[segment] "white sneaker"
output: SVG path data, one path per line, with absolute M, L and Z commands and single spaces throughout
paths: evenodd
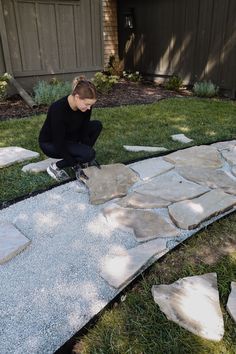
M 53 163 L 47 168 L 47 173 L 53 178 L 56 180 L 61 182 L 70 179 L 70 177 L 63 169 L 59 169 L 56 165 L 57 164 Z

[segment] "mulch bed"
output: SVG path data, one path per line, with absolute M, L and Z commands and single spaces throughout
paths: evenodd
M 152 103 L 165 98 L 180 96 L 190 96 L 191 92 L 184 90 L 180 92 L 168 91 L 164 89 L 160 86 L 149 83 L 136 83 L 123 81 L 114 85 L 113 89 L 109 92 L 103 95 L 99 94 L 98 99 L 94 107 L 111 107 L 134 104 L 147 104 Z M 0 102 L 0 120 L 6 120 L 12 118 L 20 118 L 48 112 L 48 106 L 38 106 L 34 108 L 29 107 L 23 99 L 18 95 L 14 95 L 2 102 Z

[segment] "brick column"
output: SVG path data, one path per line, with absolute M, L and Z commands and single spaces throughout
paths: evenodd
M 118 58 L 118 35 L 117 14 L 117 0 L 103 0 L 103 28 L 104 50 L 104 66 L 106 67 L 108 63 L 109 59 L 109 57 L 113 55 L 117 58 Z

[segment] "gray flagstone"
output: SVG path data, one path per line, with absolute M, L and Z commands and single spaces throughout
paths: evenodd
M 160 257 L 154 257 L 157 259 L 164 255 L 169 250 L 166 247 L 166 239 L 155 239 L 157 240 L 150 241 L 137 246 L 119 253 L 106 256 L 103 264 L 101 268 L 101 276 L 112 286 L 116 288 L 120 288 L 127 284 L 143 267 L 147 265 L 148 261 L 154 256 L 158 255 Z
M 192 139 L 191 139 L 186 136 L 184 135 L 186 134 L 173 134 L 175 135 L 171 135 L 172 140 L 177 141 L 184 143 L 188 143 L 194 140 Z
M 212 146 L 200 145 L 202 146 L 195 146 L 187 149 L 179 150 L 173 153 L 167 155 L 163 157 L 168 162 L 176 164 L 176 166 L 198 166 L 212 168 L 219 168 L 223 166 L 223 163 L 220 154 L 216 148 Z
M 0 264 L 2 264 L 8 261 L 21 252 L 29 245 L 31 241 L 22 234 L 13 224 L 6 222 L 1 222 L 0 225 Z
M 228 299 L 227 304 L 227 309 L 232 318 L 233 318 L 234 322 L 236 322 L 236 282 L 231 282 L 231 292 Z
M 236 147 L 236 140 L 230 140 L 232 141 L 227 141 L 219 142 L 211 144 L 211 146 L 212 146 L 218 149 L 219 151 L 224 150 L 230 150 L 235 147 Z
M 156 238 L 162 238 L 177 237 L 180 232 L 167 217 L 165 218 L 157 214 L 150 211 L 124 208 L 111 205 L 103 209 L 103 213 L 106 218 L 112 223 L 116 225 L 120 228 L 125 230 L 129 229 L 129 230 L 133 231 L 135 236 L 138 241 L 145 241 Z
M 133 170 L 138 173 L 141 179 L 146 180 L 158 175 L 159 175 L 170 170 L 174 168 L 174 165 L 167 162 L 158 156 L 157 158 L 153 158 L 140 161 L 129 165 L 129 167 Z
M 47 170 L 47 168 L 51 163 L 59 161 L 58 159 L 49 158 L 35 163 L 31 163 L 24 166 L 23 165 L 22 171 L 24 172 L 37 173 L 42 172 Z
M 159 306 L 161 311 L 164 312 L 168 319 L 174 322 L 189 331 L 208 340 L 219 341 L 223 338 L 224 332 L 224 323 L 219 301 L 219 295 L 217 285 L 217 273 L 209 273 L 198 276 L 186 277 L 175 282 L 169 285 L 154 285 L 152 288 L 152 293 L 154 300 Z
M 163 147 L 159 147 L 145 146 L 135 146 L 123 145 L 124 149 L 131 152 L 137 152 L 141 151 L 154 152 L 163 151 L 167 151 L 167 149 Z
M 195 228 L 202 222 L 214 216 L 222 213 L 233 208 L 236 203 L 236 197 L 230 195 L 225 193 L 219 189 L 215 189 L 197 198 L 190 200 L 186 200 L 175 203 L 169 206 L 168 208 L 171 218 L 177 226 L 183 229 L 191 229 Z
M 10 147 L 6 147 L 0 148 L 0 168 L 6 167 L 11 165 L 17 162 L 21 162 L 25 160 L 29 160 L 30 159 L 39 157 L 39 153 L 19 147 L 12 146 Z
M 231 165 L 236 165 L 236 147 L 233 148 L 229 151 L 223 151 L 221 152 L 225 160 Z
M 182 200 L 196 197 L 205 193 L 210 189 L 200 185 L 186 180 L 181 176 L 174 172 L 171 171 L 166 173 L 152 179 L 152 180 L 142 184 L 134 189 L 136 193 L 143 194 L 158 197 L 162 200 L 166 200 L 172 202 L 178 201 Z

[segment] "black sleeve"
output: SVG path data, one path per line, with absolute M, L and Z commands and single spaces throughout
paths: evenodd
M 63 110 L 58 106 L 51 107 L 51 110 L 49 111 L 51 124 L 52 134 L 52 141 L 56 149 L 62 157 L 64 159 L 67 161 L 68 165 L 72 166 L 76 165 L 76 161 L 73 156 L 69 153 L 66 147 L 65 132 L 65 116 Z
M 81 137 L 81 141 L 83 144 L 90 145 L 89 130 L 89 126 L 88 124 L 90 120 L 91 116 L 91 111 L 92 111 L 91 109 L 86 112 L 86 115 L 83 121 L 83 123 L 81 127 L 81 131 L 82 135 Z

